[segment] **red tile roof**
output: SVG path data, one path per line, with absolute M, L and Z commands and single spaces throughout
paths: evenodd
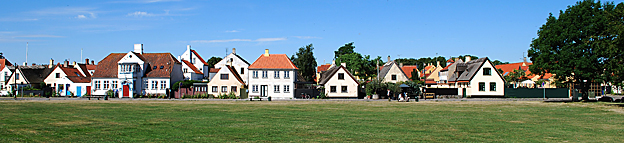
M 521 63 L 516 63 L 506 64 L 496 65 L 495 67 L 496 69 L 500 69 L 504 72 L 500 74 L 504 74 L 508 72 L 512 72 L 513 70 L 520 69 L 527 71 L 529 66 L 533 64 L 531 63 L 525 63 L 526 66 L 522 66 L 523 64 L 523 62 L 519 62 Z
M 197 74 L 202 74 L 203 76 L 203 73 L 196 68 L 193 64 L 186 60 L 182 60 L 183 62 L 184 63 L 189 67 Z
M 144 76 L 147 77 L 170 77 L 173 69 L 173 64 L 182 64 L 169 53 L 146 53 L 140 54 L 136 53 L 137 57 L 145 59 L 144 62 L 148 63 L 148 66 Z M 116 78 L 118 73 L 118 61 L 126 55 L 126 53 L 112 53 L 105 57 L 102 61 L 98 62 L 98 65 L 92 77 L 99 77 Z M 151 67 L 156 67 L 155 69 Z
M 455 62 L 451 59 L 447 60 L 448 64 L 449 63 Z
M 87 77 L 82 74 L 81 73 L 78 69 L 74 68 L 66 67 L 58 67 L 68 76 L 74 76 Z
M 286 54 L 270 54 L 268 57 L 263 54 L 252 64 L 247 68 L 250 69 L 298 69 L 292 62 L 288 57 Z
M 97 66 L 98 65 L 86 65 L 86 69 L 89 70 L 96 70 Z
M 411 79 L 413 75 L 412 76 L 412 71 L 415 70 L 416 70 L 417 74 L 418 73 L 418 66 L 416 65 L 405 65 L 402 67 L 401 68 L 406 75 L 408 79 Z M 417 76 L 419 75 L 415 75 Z
M 453 64 L 455 63 L 450 63 L 452 64 L 449 64 L 440 71 L 443 71 L 448 70 L 449 67 Z
M 66 77 L 73 82 L 76 83 L 89 83 L 91 82 L 91 78 L 89 77 L 85 77 L 71 76 Z
M 0 59 L 0 70 L 2 70 L 5 66 L 9 65 L 7 66 L 12 66 L 12 64 L 6 59 Z
M 191 50 L 199 59 L 204 65 L 209 65 L 209 64 L 205 62 L 205 61 L 195 50 Z
M 332 64 L 324 64 L 326 65 L 321 65 L 317 67 L 317 72 L 320 72 L 327 71 L 331 65 Z
M 210 68 L 209 71 L 209 73 L 216 73 L 221 69 L 214 68 Z

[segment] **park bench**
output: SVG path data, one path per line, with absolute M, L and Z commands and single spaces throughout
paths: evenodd
M 249 95 L 250 102 L 251 101 L 255 100 L 253 99 L 259 99 L 257 100 L 262 101 L 262 99 L 263 97 L 258 96 L 260 95 Z M 269 100 L 267 101 L 271 101 L 271 97 L 265 97 Z
M 435 93 L 425 93 L 425 99 L 434 99 L 435 97 Z
M 105 100 L 109 100 L 108 99 L 106 95 L 91 95 L 87 96 L 83 96 L 83 98 L 88 98 L 88 100 L 91 100 L 91 98 L 98 98 L 96 99 L 100 100 L 100 98 L 105 98 Z

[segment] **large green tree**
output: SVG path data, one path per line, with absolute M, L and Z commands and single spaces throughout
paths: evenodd
M 383 65 L 383 62 L 379 56 L 371 61 L 370 55 L 363 55 L 354 51 L 355 45 L 354 47 L 353 42 L 345 44 L 338 49 L 335 53 L 335 63 L 333 64 L 339 65 L 342 63 L 346 63 L 346 68 L 354 75 L 359 77 L 361 79 L 368 79 L 376 76 L 376 69 L 375 69 L 378 59 L 381 65 Z
M 614 59 L 605 50 L 616 49 L 613 39 L 619 37 L 608 29 L 613 29 L 610 23 L 614 21 L 609 14 L 615 14 L 613 3 L 602 3 L 591 0 L 578 1 L 574 6 L 568 6 L 566 10 L 560 12 L 558 17 L 553 16 L 551 12 L 545 24 L 541 26 L 537 33 L 539 36 L 533 39 L 528 51 L 528 55 L 533 63 L 530 67 L 531 72 L 538 75 L 542 75 L 548 72 L 555 74 L 556 79 L 565 83 L 575 83 L 583 94 L 583 99 L 588 101 L 588 96 L 587 92 L 591 82 L 602 82 L 605 76 L 611 74 L 604 71 L 612 71 L 605 64 L 610 59 Z M 617 50 L 612 52 L 622 52 Z
M 209 68 L 214 68 L 214 65 L 223 59 L 220 57 L 213 57 L 215 56 L 211 57 L 208 61 L 206 61 L 208 64 Z
M 355 43 L 353 42 L 349 42 L 351 43 L 348 43 L 343 46 L 339 47 L 340 48 L 336 51 L 334 51 L 335 55 L 334 59 L 337 59 L 339 56 L 348 54 L 355 53 L 354 48 L 356 47 L 352 45 Z
M 613 42 L 606 45 L 604 50 L 600 50 L 601 54 L 604 55 L 605 72 L 604 77 L 605 81 L 611 82 L 615 86 L 624 86 L 624 49 L 624 37 L 620 37 L 620 35 L 624 35 L 624 3 L 619 3 L 614 9 L 613 11 L 607 11 L 606 13 L 609 20 L 608 27 L 607 31 L 613 36 L 613 40 L 607 40 L 607 42 Z
M 315 77 L 315 70 L 317 66 L 316 57 L 315 59 L 313 51 L 314 49 L 313 44 L 309 44 L 309 45 L 302 47 L 299 48 L 298 52 L 291 56 L 291 61 L 299 68 L 298 72 L 302 75 L 305 81 L 312 81 Z

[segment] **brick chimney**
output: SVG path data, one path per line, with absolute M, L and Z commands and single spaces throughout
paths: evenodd
M 88 65 L 89 65 L 89 59 L 87 57 L 85 60 L 85 64 Z
M 232 53 L 235 54 L 236 54 L 236 48 L 232 48 Z

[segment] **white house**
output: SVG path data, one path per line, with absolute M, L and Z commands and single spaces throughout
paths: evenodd
M 94 95 L 105 95 L 108 90 L 116 91 L 120 98 L 125 97 L 132 98 L 136 94 L 166 94 L 166 90 L 171 87 L 172 84 L 183 79 L 182 65 L 171 53 L 143 53 L 143 44 L 134 44 L 134 51 L 126 53 L 112 53 L 99 62 L 96 70 L 92 76 L 92 80 L 91 84 Z
M 7 82 L 12 74 L 13 74 L 14 68 L 10 62 L 2 56 L 2 53 L 0 53 L 0 95 L 7 95 L 9 91 L 9 89 L 7 85 Z
M 455 61 L 456 67 L 455 73 L 448 78 L 448 82 L 451 88 L 458 88 L 458 95 L 465 95 L 466 97 L 477 96 L 504 96 L 504 80 L 502 76 L 494 67 L 490 60 L 486 57 L 475 60 L 470 61 L 469 57 L 465 60 L 468 60 L 464 63 L 456 62 Z
M 249 79 L 248 67 L 250 66 L 250 63 L 240 56 L 236 54 L 236 50 L 237 49 L 233 48 L 231 53 L 222 59 L 222 60 L 215 64 L 215 68 L 223 68 L 227 65 L 229 65 L 233 68 L 235 68 L 238 73 L 243 80 L 245 84 L 247 84 Z
M 320 79 L 318 83 L 325 87 L 325 92 L 327 97 L 332 98 L 357 98 L 358 96 L 359 83 L 355 77 L 346 69 L 344 63 L 339 66 L 332 65 L 327 71 L 323 72 Z
M 208 63 L 194 50 L 192 50 L 190 45 L 187 45 L 187 50 L 181 55 L 178 58 L 182 64 L 182 70 L 184 74 L 184 80 L 201 80 L 205 78 L 206 77 L 208 77 L 209 67 Z
M 390 57 L 389 55 L 388 58 L 388 62 L 384 64 L 384 65 L 380 71 L 379 73 L 379 77 L 384 79 L 381 81 L 384 82 L 390 82 L 392 83 L 403 82 L 410 80 L 398 64 L 393 59 L 391 62 Z
M 297 72 L 298 68 L 294 65 L 286 54 L 269 54 L 269 50 L 265 48 L 265 53 L 258 58 L 254 63 L 249 66 L 249 72 L 251 72 L 251 76 L 249 79 L 249 87 L 251 88 L 251 92 L 249 94 L 250 97 L 256 96 L 288 99 L 289 98 L 294 98 L 294 91 L 295 81 L 297 81 Z
M 90 94 L 91 84 L 91 76 L 87 69 L 85 64 L 77 64 L 75 63 L 70 66 L 68 61 L 65 61 L 62 65 L 58 63 L 55 67 L 53 64 L 48 65 L 53 69 L 51 73 L 43 80 L 47 85 L 51 87 L 61 96 L 66 96 L 70 95 L 79 96 L 87 94 Z M 53 60 L 50 60 L 50 63 L 53 63 Z
M 219 95 L 224 94 L 234 93 L 237 97 L 240 97 L 240 92 L 244 92 L 246 91 L 241 91 L 241 88 L 245 88 L 245 86 L 246 86 L 241 77 L 236 70 L 232 67 L 228 65 L 226 65 L 226 66 L 220 69 L 217 73 L 215 78 L 209 82 L 207 86 L 209 88 L 207 93 L 211 94 L 216 97 Z
M 14 88 L 18 89 L 22 87 L 30 86 L 34 88 L 41 88 L 41 84 L 45 82 L 42 81 L 49 75 L 52 70 L 52 68 L 48 68 L 48 66 L 40 65 L 33 65 L 31 66 L 17 66 L 17 67 L 6 82 L 6 86 L 10 86 L 8 90 L 10 91 Z

